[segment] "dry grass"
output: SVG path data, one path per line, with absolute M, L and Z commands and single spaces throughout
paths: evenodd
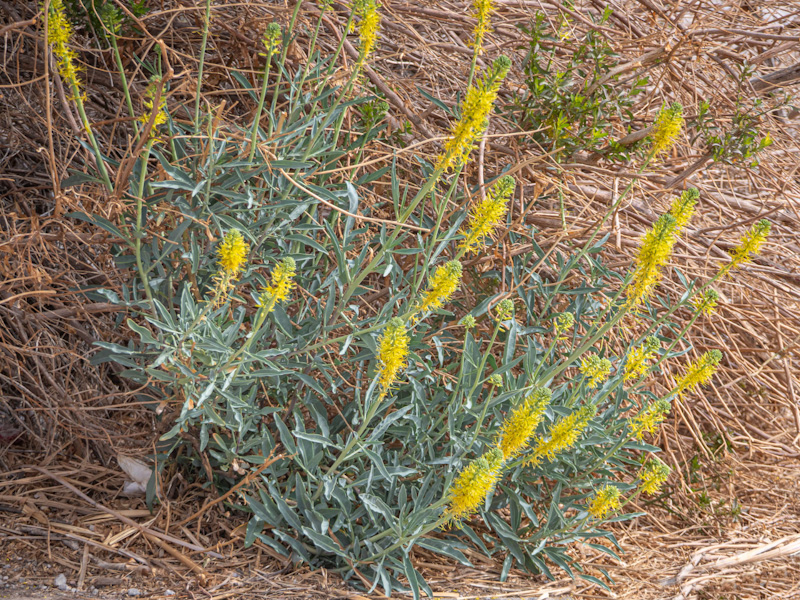
M 197 513 L 209 497 L 173 472 L 163 482 L 173 499 L 150 518 L 139 502 L 118 498 L 122 480 L 114 459 L 118 452 L 148 453 L 157 426 L 143 399 L 110 365 L 92 365 L 93 340 L 124 341 L 123 314 L 91 292 L 118 289 L 123 278 L 114 268 L 108 236 L 63 215 L 75 208 L 114 217 L 120 206 L 92 189 L 61 189 L 59 182 L 86 152 L 76 143 L 77 123 L 59 82 L 47 69 L 35 2 L 0 0 L 0 261 L 0 463 L 6 472 L 0 484 L 0 508 L 15 516 L 0 528 L 4 546 L 85 578 L 108 577 L 109 560 L 129 568 L 138 562 L 192 592 L 202 586 L 213 599 L 235 595 L 328 596 L 351 593 L 326 574 L 293 571 L 263 548 L 239 550 L 240 532 L 217 506 L 176 528 L 175 524 Z M 727 260 L 727 252 L 747 226 L 763 216 L 774 222 L 773 235 L 761 258 L 722 286 L 720 309 L 688 334 L 695 354 L 718 347 L 726 356 L 711 387 L 682 401 L 658 442 L 680 474 L 669 499 L 649 508 L 653 514 L 618 531 L 629 552 L 623 565 L 607 565 L 617 578 L 616 597 L 649 598 L 797 597 L 798 563 L 787 554 L 797 550 L 800 396 L 800 135 L 797 110 L 785 109 L 767 115 L 760 126 L 774 137 L 757 171 L 709 163 L 685 138 L 661 167 L 649 169 L 613 219 L 609 261 L 621 269 L 628 265 L 639 236 L 668 201 L 670 190 L 691 184 L 701 190 L 699 217 L 678 253 L 688 275 L 706 276 Z M 590 26 L 586 13 L 613 7 L 612 20 L 596 30 L 612 42 L 630 76 L 647 74 L 657 84 L 641 99 L 634 128 L 644 128 L 664 101 L 682 101 L 690 118 L 702 99 L 729 111 L 737 95 L 771 101 L 763 81 L 800 61 L 800 3 L 784 1 L 662 3 L 658 0 L 580 1 L 572 11 L 538 0 L 500 1 L 486 56 L 507 52 L 515 63 L 504 93 L 521 89 L 525 36 L 517 28 L 542 9 L 552 20 L 565 11 L 577 37 Z M 462 91 L 470 57 L 468 3 L 386 2 L 378 59 L 367 72 L 370 82 L 391 101 L 390 124 L 413 123 L 406 141 L 431 152 L 449 124 L 445 115 L 416 91 L 417 87 L 451 105 Z M 558 251 L 581 239 L 631 177 L 629 169 L 584 156 L 558 167 L 510 121 L 495 117 L 485 144 L 466 174 L 470 181 L 484 181 L 508 164 L 522 184 L 513 227 L 538 227 L 538 244 Z M 267 22 L 286 19 L 288 8 L 268 3 L 215 3 L 207 65 L 206 100 L 228 119 L 246 118 L 249 105 L 229 71 L 259 72 L 258 40 Z M 149 36 L 122 40 L 123 55 L 144 55 L 159 40 L 166 42 L 175 74 L 170 91 L 170 107 L 193 101 L 200 17 L 189 1 L 150 1 L 153 9 L 141 23 Z M 477 563 L 476 570 L 458 569 L 418 553 L 419 566 L 442 597 L 513 594 L 533 597 L 575 589 L 568 580 L 548 584 L 512 573 L 507 592 L 496 584 L 500 565 Z M 106 148 L 128 149 L 122 98 L 109 55 L 84 42 L 80 55 L 85 71 L 91 116 Z M 346 10 L 339 5 L 320 35 L 323 52 L 336 46 Z M 501 238 L 494 253 L 479 259 L 489 265 L 526 251 Z M 530 212 L 530 199 L 561 189 L 567 213 L 564 228 L 559 205 L 541 201 Z M 210 561 L 174 540 L 214 549 L 225 558 Z M 290 69 L 305 61 L 303 37 L 289 49 Z M 754 78 L 742 86 L 734 75 L 744 61 L 755 66 Z M 135 102 L 147 79 L 128 62 Z M 608 597 L 603 591 L 578 587 L 578 597 Z M 310 3 L 299 13 L 306 26 L 317 10 Z M 382 160 L 392 149 L 375 146 L 369 159 Z M 347 45 L 341 68 L 350 66 L 354 50 Z M 127 524 L 105 509 L 126 515 L 140 526 Z M 729 510 L 735 498 L 743 510 L 737 518 Z M 65 484 L 103 504 L 95 507 Z M 131 588 L 127 569 L 115 575 Z M 679 295 L 679 284 L 667 283 L 668 293 Z M 700 465 L 693 478 L 689 464 Z M 766 546 L 787 537 L 782 546 Z

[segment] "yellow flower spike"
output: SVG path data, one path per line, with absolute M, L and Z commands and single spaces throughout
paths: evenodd
M 47 31 L 48 42 L 52 45 L 58 71 L 63 80 L 68 84 L 69 89 L 83 97 L 79 75 L 80 69 L 76 64 L 77 55 L 69 46 L 73 32 L 72 26 L 67 17 L 63 0 L 51 0 L 49 5 Z
M 694 188 L 690 188 L 675 199 L 670 209 L 669 213 L 662 215 L 645 235 L 635 262 L 635 268 L 634 275 L 628 295 L 629 305 L 634 306 L 651 295 L 655 287 L 660 280 L 662 267 L 667 263 L 679 234 L 688 224 L 694 213 L 700 193 Z
M 663 485 L 666 481 L 671 471 L 671 468 L 658 459 L 650 459 L 645 464 L 641 477 L 641 481 L 639 489 L 642 493 L 649 495 L 654 495 L 659 493 Z
M 378 351 L 379 367 L 378 378 L 382 390 L 381 395 L 385 394 L 396 379 L 399 372 L 405 367 L 410 339 L 403 321 L 400 317 L 395 317 L 390 320 L 378 342 Z
M 604 518 L 609 512 L 620 509 L 620 490 L 616 486 L 610 485 L 606 485 L 598 491 L 597 491 L 593 499 L 588 508 L 589 514 L 595 518 L 600 519 Z
M 628 420 L 628 425 L 631 431 L 631 437 L 641 441 L 645 432 L 651 433 L 655 433 L 658 427 L 665 419 L 671 408 L 669 401 L 663 399 L 659 399 L 654 402 L 642 410 L 634 417 Z
M 420 302 L 416 310 L 417 312 L 421 312 L 438 309 L 448 301 L 450 297 L 459 287 L 462 275 L 462 266 L 459 261 L 453 260 L 442 266 L 438 267 L 429 281 L 429 285 Z
M 221 306 L 225 301 L 233 288 L 241 270 L 245 263 L 249 250 L 249 246 L 239 231 L 231 228 L 226 234 L 216 250 L 217 260 L 220 270 L 213 278 L 214 286 L 211 292 L 211 301 L 215 307 Z
M 650 361 L 656 356 L 656 352 L 660 345 L 659 339 L 653 336 L 649 336 L 644 343 L 630 352 L 624 367 L 624 381 L 627 382 L 634 379 L 637 379 L 645 374 L 648 370 Z
M 448 506 L 444 511 L 450 522 L 457 522 L 475 512 L 483 503 L 486 497 L 495 486 L 500 476 L 503 459 L 502 453 L 498 448 L 494 448 L 472 462 L 456 477 L 447 493 Z
M 474 14 L 472 15 L 476 18 L 477 23 L 473 33 L 473 41 L 471 45 L 479 56 L 483 53 L 483 45 L 486 35 L 492 31 L 491 26 L 491 16 L 495 9 L 494 5 L 492 0 L 474 0 L 473 3 Z
M 652 155 L 655 157 L 669 150 L 673 145 L 682 128 L 684 122 L 683 115 L 683 109 L 680 103 L 674 103 L 668 108 L 662 108 L 659 112 L 654 123 L 654 130 L 652 136 Z
M 705 353 L 696 361 L 690 364 L 685 375 L 680 379 L 675 390 L 676 395 L 682 395 L 686 390 L 692 391 L 699 385 L 703 385 L 709 382 L 715 373 L 722 358 L 722 353 L 715 349 Z
M 102 6 L 99 12 L 99 18 L 103 25 L 113 34 L 118 34 L 121 30 L 123 15 L 119 8 L 109 3 Z
M 516 187 L 516 182 L 512 176 L 503 176 L 497 182 L 482 201 L 471 209 L 467 226 L 458 232 L 465 237 L 457 246 L 467 254 L 474 253 L 483 247 L 486 238 L 492 235 L 497 227 L 506 215 L 508 208 L 508 202 Z
M 268 55 L 271 55 L 280 46 L 282 30 L 278 23 L 272 22 L 266 28 L 262 40 Z
M 690 188 L 682 193 L 679 197 L 674 200 L 669 212 L 675 218 L 675 224 L 676 234 L 686 227 L 694 214 L 699 197 L 699 191 L 695 188 Z
M 609 359 L 601 359 L 596 353 L 582 358 L 579 370 L 587 379 L 587 385 L 590 389 L 605 381 L 608 377 L 612 369 L 612 365 Z
M 496 100 L 500 85 L 511 67 L 511 60 L 505 56 L 500 56 L 493 63 L 484 80 L 478 82 L 468 90 L 462 109 L 462 115 L 459 121 L 455 124 L 436 165 L 436 170 L 445 170 L 465 164 L 471 151 L 474 147 L 477 139 L 481 136 L 488 126 L 488 118 Z
M 571 447 L 579 438 L 590 421 L 595 416 L 597 408 L 593 405 L 587 405 L 561 419 L 553 425 L 549 433 L 549 438 L 546 442 L 542 437 L 537 439 L 537 443 L 530 458 L 527 462 L 536 466 L 544 457 L 552 461 L 557 454 Z
M 295 286 L 294 279 L 296 275 L 296 265 L 294 259 L 287 257 L 281 260 L 276 266 L 273 271 L 270 283 L 262 291 L 259 300 L 259 306 L 267 309 L 268 313 L 273 311 L 277 303 L 287 299 L 289 294 Z
M 508 415 L 500 431 L 500 436 L 498 447 L 502 452 L 504 459 L 508 460 L 522 452 L 527 446 L 529 439 L 535 432 L 543 417 L 545 410 L 551 401 L 551 393 L 549 389 L 540 387 L 536 389 L 516 408 Z
M 719 295 L 714 289 L 709 288 L 702 294 L 693 300 L 692 303 L 697 313 L 702 314 L 710 315 L 714 313 L 718 303 Z
M 743 264 L 751 262 L 753 257 L 759 253 L 771 230 L 771 224 L 767 219 L 762 219 L 753 225 L 753 226 L 742 238 L 737 248 L 733 251 L 732 260 L 726 267 L 726 271 L 730 271 L 737 268 Z
M 358 26 L 359 40 L 359 50 L 358 67 L 362 66 L 368 59 L 377 44 L 377 37 L 380 26 L 381 17 L 378 9 L 380 6 L 377 0 L 356 0 L 354 4 L 355 13 L 360 18 L 360 22 Z
M 661 269 L 669 260 L 676 238 L 676 219 L 670 214 L 663 214 L 643 238 L 639 251 L 634 261 L 634 274 L 628 290 L 628 306 L 635 306 L 650 296 L 661 278 Z
M 157 90 L 155 81 L 151 81 L 146 90 L 145 95 L 142 101 L 146 109 L 138 120 L 145 125 L 149 123 L 154 107 L 154 103 Z M 153 127 L 154 129 L 167 122 L 168 118 L 166 107 L 166 99 L 163 93 L 159 99 L 159 104 Z
M 476 327 L 476 321 L 473 315 L 467 314 L 462 318 L 461 323 L 467 331 L 475 327 Z
M 514 305 L 512 299 L 504 299 L 497 304 L 495 308 L 496 312 L 496 316 L 495 317 L 498 322 L 502 322 L 507 320 L 512 317 L 514 310 Z
M 217 249 L 218 263 L 222 269 L 234 275 L 237 275 L 246 261 L 246 258 L 249 251 L 249 245 L 244 239 L 240 231 L 231 228 L 227 233 Z
M 556 335 L 558 340 L 562 340 L 566 339 L 565 333 L 571 329 L 574 325 L 574 317 L 573 313 L 567 312 L 556 315 L 554 322 L 555 322 L 554 327 Z

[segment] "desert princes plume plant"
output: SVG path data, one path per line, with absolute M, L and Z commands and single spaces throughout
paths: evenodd
M 219 489 L 232 518 L 247 524 L 242 543 L 335 572 L 363 588 L 432 593 L 411 558 L 421 548 L 467 565 L 475 551 L 501 560 L 504 578 L 512 567 L 552 575 L 554 566 L 605 586 L 570 556 L 570 543 L 593 540 L 613 555 L 619 544 L 603 524 L 636 516 L 626 507 L 641 494 L 654 495 L 668 482 L 669 466 L 656 458 L 659 429 L 677 403 L 685 402 L 727 364 L 719 349 L 675 351 L 696 319 L 712 314 L 721 297 L 713 287 L 753 261 L 768 239 L 770 222 L 753 222 L 724 266 L 706 281 L 688 281 L 681 297 L 663 293 L 678 243 L 691 244 L 691 223 L 703 200 L 697 189 L 661 193 L 664 210 L 641 237 L 630 269 L 613 270 L 602 261 L 605 225 L 636 190 L 639 173 L 666 158 L 683 135 L 683 106 L 665 103 L 650 119 L 651 134 L 631 160 L 631 180 L 567 255 L 541 249 L 518 209 L 524 198 L 518 171 L 480 168 L 487 185 L 475 185 L 475 149 L 492 136 L 514 60 L 506 56 L 488 57 L 494 3 L 475 0 L 476 24 L 465 93 L 438 141 L 373 161 L 361 160 L 367 150 L 391 141 L 381 122 L 389 106 L 367 90 L 371 63 L 381 58 L 382 5 L 376 0 L 356 0 L 345 16 L 338 47 L 328 56 L 316 42 L 321 26 L 340 5 L 295 3 L 284 19 L 266 26 L 254 51 L 259 68 L 233 75 L 252 100 L 247 123 L 224 119 L 224 110 L 202 92 L 212 2 L 204 4 L 196 89 L 185 80 L 173 95 L 168 54 L 148 58 L 153 77 L 141 80 L 142 103 L 127 102 L 133 153 L 112 164 L 98 146 L 85 112 L 70 26 L 60 0 L 49 1 L 47 42 L 82 120 L 96 175 L 84 180 L 101 184 L 123 206 L 117 222 L 76 213 L 119 238 L 116 260 L 129 277 L 115 301 L 129 310 L 128 327 L 139 339 L 126 345 L 103 342 L 96 360 L 117 361 L 160 417 L 157 466 L 175 465 L 187 478 Z M 529 104 L 527 114 L 551 134 L 554 159 L 578 147 L 554 117 Z M 308 27 L 307 61 L 293 67 L 286 57 L 301 27 Z M 526 254 L 504 254 L 504 240 L 527 241 Z M 677 311 L 691 316 L 682 328 L 672 320 Z M 488 274 L 481 269 L 497 253 L 498 265 Z M 539 267 L 551 269 L 553 280 L 544 283 Z M 112 18 L 105 30 L 113 38 L 119 29 Z

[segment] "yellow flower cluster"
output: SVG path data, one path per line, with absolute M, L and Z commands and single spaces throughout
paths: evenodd
M 483 43 L 487 34 L 491 32 L 491 16 L 495 9 L 492 0 L 474 0 L 473 3 L 474 14 L 472 15 L 476 18 L 477 23 L 473 33 L 473 39 L 472 46 L 478 55 L 483 54 Z
M 79 75 L 80 70 L 76 63 L 77 54 L 69 45 L 72 37 L 73 29 L 66 15 L 63 0 L 51 0 L 48 13 L 47 33 L 48 41 L 52 46 L 59 74 L 72 91 L 73 95 L 83 97 Z
M 240 231 L 231 228 L 224 237 L 217 250 L 218 262 L 219 266 L 226 272 L 233 275 L 237 275 L 246 261 L 247 255 L 249 251 L 249 245 L 244 239 Z
M 591 355 L 582 357 L 579 370 L 587 379 L 587 385 L 590 389 L 595 387 L 606 380 L 612 369 L 612 363 L 607 359 L 601 359 L 597 354 L 589 354 Z
M 500 322 L 507 320 L 513 315 L 514 309 L 514 305 L 511 299 L 506 298 L 498 303 L 495 308 L 496 313 L 495 314 L 496 320 Z
M 241 232 L 235 229 L 231 229 L 226 234 L 217 249 L 217 260 L 220 270 L 213 278 L 214 287 L 211 293 L 212 298 L 210 301 L 216 308 L 224 303 L 232 289 L 246 260 L 249 250 L 249 246 L 242 236 Z
M 487 194 L 485 198 L 471 209 L 467 227 L 458 232 L 465 237 L 459 244 L 459 248 L 468 254 L 477 252 L 484 244 L 486 238 L 492 235 L 498 225 L 506 215 L 508 202 L 515 189 L 516 185 L 514 178 L 510 176 L 502 176 Z
M 642 410 L 634 417 L 627 422 L 631 431 L 631 437 L 641 441 L 645 432 L 651 433 L 655 433 L 658 427 L 664 420 L 669 412 L 671 407 L 669 402 L 664 399 L 659 399 L 654 402 Z
M 753 226 L 742 238 L 739 244 L 733 253 L 731 262 L 726 266 L 726 271 L 732 270 L 752 260 L 753 256 L 759 253 L 771 230 L 771 224 L 767 219 L 762 219 L 753 225 Z
M 410 339 L 403 321 L 400 317 L 394 317 L 387 325 L 378 343 L 378 351 L 379 367 L 378 377 L 382 390 L 380 395 L 385 395 L 400 371 L 405 366 L 408 353 L 408 348 Z
M 295 284 L 294 279 L 296 275 L 296 265 L 294 260 L 290 257 L 286 257 L 279 262 L 273 271 L 270 283 L 262 289 L 259 299 L 259 306 L 265 308 L 268 313 L 273 311 L 277 303 L 287 299 Z
M 687 390 L 691 391 L 699 385 L 703 385 L 709 382 L 716 371 L 722 356 L 721 352 L 715 349 L 705 353 L 697 360 L 689 365 L 686 373 L 678 383 L 674 393 L 680 395 Z
M 500 431 L 500 438 L 498 446 L 506 460 L 510 459 L 524 450 L 530 438 L 535 432 L 551 399 L 551 393 L 549 389 L 540 387 L 536 389 L 516 408 L 507 417 Z
M 157 91 L 156 82 L 152 81 L 145 91 L 145 95 L 142 101 L 145 107 L 145 110 L 139 120 L 143 125 L 149 123 L 154 107 L 155 98 Z M 159 99 L 157 111 L 154 121 L 154 129 L 167 122 L 168 117 L 166 109 L 166 98 L 163 92 Z
M 629 297 L 634 305 L 650 296 L 661 278 L 661 270 L 668 261 L 673 249 L 678 234 L 677 221 L 671 214 L 664 214 L 655 224 L 645 237 L 636 260 L 636 267 Z
M 651 152 L 654 157 L 669 150 L 672 146 L 681 130 L 684 122 L 683 115 L 683 109 L 680 103 L 674 103 L 669 107 L 662 108 L 659 112 L 654 123 L 654 130 L 652 136 L 652 147 Z
M 113 34 L 118 34 L 121 30 L 123 15 L 120 9 L 112 4 L 106 3 L 101 7 L 98 15 L 103 25 Z
M 566 339 L 565 333 L 573 327 L 575 321 L 573 313 L 567 312 L 558 314 L 555 318 L 555 323 L 554 327 L 557 339 L 561 340 Z
M 434 310 L 442 306 L 448 301 L 450 297 L 459 287 L 462 275 L 462 266 L 460 262 L 456 260 L 452 260 L 442 266 L 438 267 L 430 279 L 428 288 L 424 294 L 416 310 L 418 312 L 423 312 L 429 310 Z
M 650 296 L 661 278 L 662 269 L 669 259 L 678 236 L 687 225 L 694 213 L 700 193 L 695 188 L 691 188 L 680 195 L 673 203 L 668 213 L 662 215 L 645 235 L 635 260 L 634 274 L 628 292 L 628 305 L 632 308 Z
M 552 461 L 557 454 L 571 447 L 577 441 L 589 422 L 596 415 L 596 407 L 592 405 L 587 405 L 561 419 L 551 428 L 549 438 L 546 442 L 542 437 L 538 438 L 531 457 L 527 462 L 536 465 L 544 458 Z
M 498 448 L 494 448 L 469 464 L 455 479 L 448 492 L 448 506 L 444 512 L 451 522 L 457 522 L 464 517 L 470 515 L 479 508 L 495 485 L 499 478 L 503 462 L 502 452 Z
M 660 345 L 659 339 L 653 336 L 649 336 L 643 344 L 631 351 L 627 359 L 624 369 L 624 381 L 627 382 L 634 379 L 637 379 L 645 374 L 648 370 L 650 361 L 654 358 Z
M 377 36 L 380 26 L 381 17 L 378 10 L 379 6 L 377 0 L 356 0 L 354 7 L 356 15 L 361 19 L 358 27 L 359 37 L 359 52 L 358 65 L 361 66 L 366 62 L 377 44 Z
M 674 217 L 675 221 L 676 234 L 686 227 L 694 214 L 699 197 L 699 191 L 695 188 L 690 188 L 685 191 L 677 198 L 673 202 L 670 209 L 670 214 Z
M 658 494 L 662 486 L 666 481 L 671 471 L 669 467 L 661 461 L 657 459 L 651 459 L 645 465 L 641 477 L 641 482 L 639 488 L 642 493 L 650 495 Z
M 268 55 L 273 54 L 280 44 L 282 31 L 280 25 L 274 22 L 268 25 L 263 36 L 262 40 Z
M 604 518 L 609 512 L 620 508 L 620 491 L 618 487 L 607 484 L 596 493 L 588 508 L 589 514 L 595 518 L 600 519 Z
M 636 265 L 628 294 L 628 300 L 629 306 L 635 306 L 650 296 L 661 278 L 661 269 L 668 261 L 680 233 L 689 223 L 694 213 L 700 193 L 694 188 L 690 188 L 681 194 L 672 204 L 668 213 L 661 216 L 645 235 L 634 263 Z
M 511 60 L 505 56 L 501 56 L 494 61 L 484 80 L 478 82 L 468 90 L 462 109 L 462 116 L 455 125 L 442 153 L 437 161 L 436 170 L 444 170 L 465 164 L 470 153 L 473 148 L 478 137 L 482 135 L 488 125 L 488 118 L 496 100 L 500 85 L 511 67 Z
M 693 300 L 692 303 L 696 311 L 700 314 L 710 315 L 715 311 L 719 297 L 719 294 L 713 289 L 709 288 L 702 294 Z
M 634 275 L 628 291 L 628 304 L 633 307 L 650 296 L 661 277 L 661 269 L 668 261 L 674 244 L 675 218 L 669 214 L 663 214 L 644 237 L 635 261 Z

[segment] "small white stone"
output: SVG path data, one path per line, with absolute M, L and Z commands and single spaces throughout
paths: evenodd
M 67 586 L 67 580 L 65 574 L 62 573 L 55 577 L 54 585 L 62 591 L 66 590 Z
M 127 592 L 128 596 L 140 596 L 141 594 L 140 590 L 136 588 L 129 588 Z
M 173 590 L 169 589 L 166 589 L 164 593 L 165 596 L 171 596 L 175 595 L 175 592 Z

